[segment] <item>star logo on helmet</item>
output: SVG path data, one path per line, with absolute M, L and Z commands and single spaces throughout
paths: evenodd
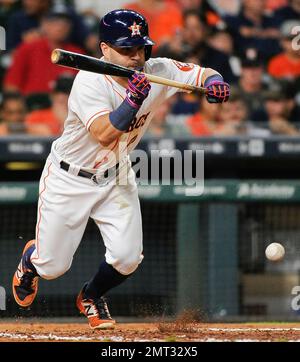
M 132 26 L 128 27 L 129 31 L 130 29 L 132 33 L 131 34 L 132 37 L 136 35 L 142 36 L 141 35 L 140 28 L 142 28 L 142 26 L 141 25 L 137 25 L 135 21 Z

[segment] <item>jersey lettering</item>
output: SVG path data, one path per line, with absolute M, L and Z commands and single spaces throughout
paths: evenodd
M 133 121 L 131 123 L 129 128 L 126 133 L 129 132 L 134 131 L 132 130 L 137 129 L 143 126 L 145 123 L 150 113 L 149 111 L 148 113 L 141 116 L 140 118 L 134 117 Z
M 139 135 L 136 135 L 132 138 L 131 138 L 127 144 L 127 147 L 131 144 L 135 142 L 135 141 L 138 136 Z

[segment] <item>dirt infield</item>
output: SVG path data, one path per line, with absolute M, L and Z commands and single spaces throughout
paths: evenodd
M 158 323 L 131 323 L 117 324 L 114 330 L 92 330 L 85 324 L 77 323 L 79 324 L 29 323 L 16 322 L 14 323 L 0 323 L 0 341 L 64 341 L 115 341 L 119 342 L 144 341 L 167 341 L 171 342 L 176 341 L 187 341 L 195 342 L 208 341 L 300 341 L 300 323 L 294 324 L 272 323 L 264 324 L 260 323 L 256 324 L 215 324 L 193 323 L 174 322 Z

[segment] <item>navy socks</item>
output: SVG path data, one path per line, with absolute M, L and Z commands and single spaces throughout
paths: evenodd
M 109 264 L 104 261 L 100 264 L 98 271 L 94 277 L 89 281 L 85 288 L 84 293 L 84 297 L 87 298 L 98 299 L 102 296 L 109 290 L 120 284 L 126 280 L 131 274 L 127 275 L 124 275 L 120 273 Z
M 32 245 L 27 249 L 22 258 L 22 263 L 24 263 L 28 269 L 30 269 L 34 274 L 38 275 L 35 268 L 31 262 L 30 258 L 32 254 L 35 249 L 35 245 Z

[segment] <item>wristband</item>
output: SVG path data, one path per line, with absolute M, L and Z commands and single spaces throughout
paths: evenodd
M 120 131 L 127 131 L 132 121 L 136 115 L 139 109 L 132 106 L 125 100 L 124 100 L 118 108 L 110 113 L 109 116 L 110 121 L 113 126 Z
M 222 76 L 218 74 L 213 74 L 215 75 L 210 76 L 207 78 L 206 79 L 204 83 L 204 87 L 210 86 L 209 85 L 210 83 L 216 81 L 224 82 L 224 80 Z

